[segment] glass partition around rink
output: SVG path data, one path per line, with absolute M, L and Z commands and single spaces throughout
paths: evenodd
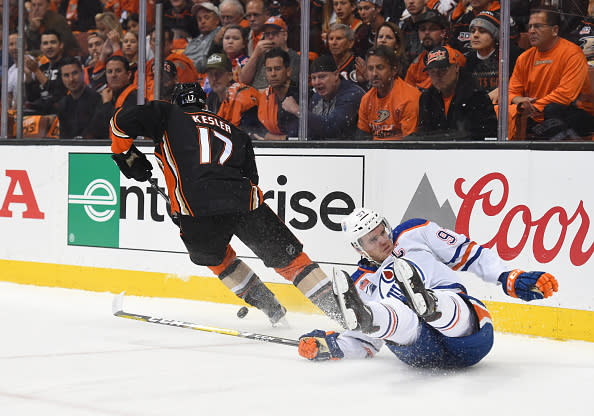
M 157 99 L 170 100 L 175 82 L 198 82 L 208 95 L 207 107 L 246 131 L 254 141 L 473 141 L 592 141 L 594 130 L 594 97 L 591 86 L 594 81 L 594 0 L 478 0 L 474 1 L 402 0 L 215 0 L 198 2 L 189 0 L 144 0 L 123 3 L 92 0 L 79 5 L 76 0 L 2 0 L 1 103 L 1 139 L 86 140 L 109 140 L 109 121 L 116 109 Z

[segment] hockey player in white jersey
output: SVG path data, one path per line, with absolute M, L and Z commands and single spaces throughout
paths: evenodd
M 339 333 L 315 330 L 300 337 L 299 354 L 311 360 L 372 357 L 384 344 L 400 359 L 411 366 L 435 368 L 461 368 L 476 364 L 490 351 L 493 343 L 493 328 L 490 314 L 483 303 L 468 294 L 456 271 L 468 271 L 493 284 L 501 283 L 506 294 L 528 301 L 548 297 L 558 290 L 558 283 L 552 275 L 542 272 L 510 271 L 495 252 L 481 246 L 468 238 L 423 219 L 408 220 L 392 230 L 385 218 L 370 209 L 362 208 L 356 210 L 342 222 L 343 231 L 352 245 L 363 257 L 356 272 L 351 277 L 345 271 L 335 270 L 333 286 L 350 331 Z

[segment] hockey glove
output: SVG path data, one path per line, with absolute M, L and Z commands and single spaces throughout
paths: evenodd
M 509 296 L 519 298 L 523 300 L 528 301 L 550 297 L 553 293 L 558 291 L 558 283 L 554 276 L 548 273 L 542 272 L 527 272 L 517 269 L 511 271 L 502 273 L 498 279 L 502 284 L 503 291 Z
M 344 354 L 340 348 L 336 340 L 340 333 L 335 333 L 334 331 L 328 332 L 321 330 L 315 330 L 303 335 L 299 339 L 299 344 L 298 351 L 301 356 L 310 360 L 322 361 L 331 359 L 336 360 L 343 358 Z
M 151 170 L 154 168 L 143 153 L 138 150 L 133 144 L 127 153 L 113 154 L 112 158 L 118 166 L 121 172 L 129 179 L 134 179 L 141 182 L 146 181 L 152 176 Z

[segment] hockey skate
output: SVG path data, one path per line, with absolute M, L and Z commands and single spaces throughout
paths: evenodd
M 286 308 L 280 304 L 276 304 L 274 309 L 265 312 L 268 316 L 271 323 L 273 327 L 290 327 L 285 317 L 286 313 Z
M 335 295 L 339 306 L 343 315 L 346 326 L 349 330 L 359 330 L 365 333 L 371 333 L 376 331 L 378 327 L 373 325 L 373 316 L 371 311 L 361 300 L 357 293 L 353 282 L 349 275 L 344 271 L 334 268 L 332 282 L 334 295 Z
M 393 269 L 395 279 L 400 289 L 403 293 L 407 301 L 408 305 L 419 317 L 427 322 L 431 322 L 441 317 L 441 312 L 436 311 L 437 305 L 437 299 L 431 290 L 426 288 L 417 269 L 413 264 L 406 260 L 401 258 L 394 258 Z

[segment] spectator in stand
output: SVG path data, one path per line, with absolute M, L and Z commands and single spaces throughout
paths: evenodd
M 191 12 L 192 4 L 189 0 L 170 0 L 169 5 L 164 8 L 163 13 L 163 27 L 174 28 L 172 27 L 183 29 L 192 37 L 196 37 L 200 34 L 198 29 L 196 20 Z
M 28 24 L 25 32 L 26 48 L 34 56 L 40 55 L 40 50 L 42 33 L 50 31 L 57 32 L 64 46 L 63 53 L 70 56 L 77 55 L 80 51 L 80 47 L 69 26 L 65 17 L 50 9 L 50 5 L 49 0 L 31 0 L 31 9 L 28 15 Z
M 17 43 L 18 33 L 10 33 L 9 38 L 8 46 L 9 56 L 13 63 L 8 69 L 8 75 L 7 73 L 8 81 L 7 87 L 8 93 L 8 109 L 16 109 L 16 99 L 18 84 L 18 75 L 17 77 L 18 70 L 17 66 L 18 54 Z
M 385 46 L 376 46 L 369 51 L 367 57 L 367 77 L 372 87 L 363 97 L 359 110 L 358 128 L 356 137 L 360 139 L 389 140 L 400 140 L 416 131 L 419 109 L 419 99 L 420 93 L 418 89 L 406 83 L 398 76 L 401 64 L 393 51 Z
M 184 55 L 192 60 L 196 69 L 200 73 L 206 72 L 206 63 L 208 56 L 215 51 L 214 39 L 221 28 L 220 13 L 218 8 L 212 2 L 202 2 L 192 6 L 192 14 L 196 19 L 200 33 L 200 35 L 192 39 L 188 44 L 184 51 Z
M 229 25 L 224 29 L 223 38 L 223 51 L 231 63 L 233 68 L 234 80 L 239 80 L 239 73 L 243 67 L 247 64 L 248 59 L 247 52 L 247 44 L 248 40 L 247 35 L 247 30 L 238 25 Z
M 374 42 L 374 46 L 385 46 L 393 50 L 395 54 L 400 61 L 402 66 L 398 75 L 403 77 L 408 67 L 406 60 L 405 49 L 404 51 L 405 44 L 403 35 L 399 27 L 395 23 L 389 22 L 384 22 L 379 28 Z M 360 85 L 367 81 L 367 71 L 365 62 L 363 61 L 361 66 L 357 61 L 356 70 L 357 70 L 356 75 Z
M 270 16 L 270 6 L 268 0 L 249 0 L 246 4 L 246 14 L 245 16 L 248 21 L 250 30 L 248 37 L 249 38 L 248 45 L 248 56 L 253 57 L 257 45 L 262 38 L 262 33 L 266 22 Z M 260 55 L 263 51 L 259 51 Z
M 428 51 L 446 44 L 448 23 L 444 16 L 433 10 L 430 10 L 417 18 L 418 30 L 418 35 L 424 51 L 413 60 L 407 71 L 405 79 L 406 82 L 422 90 L 428 89 L 431 85 L 431 79 L 425 69 L 426 58 Z M 460 67 L 464 66 L 466 62 L 464 55 L 460 52 L 456 52 L 454 57 Z
M 571 30 L 568 36 L 568 39 L 581 47 L 590 67 L 594 67 L 594 0 L 591 0 L 588 15 L 582 18 L 582 19 L 573 30 Z
M 510 106 L 510 139 L 516 136 L 516 123 L 519 114 L 527 116 L 527 138 L 538 139 L 563 139 L 589 135 L 594 129 L 593 121 L 594 107 L 590 99 L 592 92 L 588 72 L 588 64 L 582 51 L 578 46 L 559 36 L 560 16 L 556 9 L 542 7 L 531 12 L 528 27 L 531 47 L 519 57 L 510 80 L 509 91 L 510 102 L 516 106 Z
M 102 12 L 103 8 L 101 0 L 63 0 L 57 10 L 59 14 L 66 17 L 72 31 L 85 32 L 95 27 L 95 21 L 94 19 L 96 14 Z
M 223 0 L 219 5 L 221 16 L 222 23 L 224 26 L 233 25 L 238 25 L 245 29 L 249 29 L 249 22 L 245 18 L 245 13 L 243 4 L 237 0 Z
M 383 14 L 383 0 L 358 0 L 357 7 L 360 17 L 364 24 L 368 26 L 368 43 L 370 46 L 374 44 L 379 28 L 385 21 Z
M 130 14 L 129 14 L 125 21 L 124 20 L 125 25 L 124 27 L 126 31 L 130 31 L 135 32 L 138 36 L 139 30 L 139 17 L 137 13 L 132 13 Z
M 128 61 L 130 65 L 130 69 L 133 75 L 137 74 L 136 73 L 138 61 L 138 35 L 131 31 L 127 31 L 123 37 L 121 46 L 123 55 Z
M 123 56 L 117 55 L 113 55 L 108 58 L 105 66 L 107 85 L 100 93 L 101 97 L 101 104 L 97 107 L 90 125 L 89 133 L 93 138 L 109 139 L 109 122 L 111 118 L 120 107 L 130 107 L 136 105 L 137 97 L 136 88 L 132 82 L 132 76 L 128 61 Z
M 123 30 L 121 25 L 116 15 L 112 12 L 104 12 L 96 15 L 95 20 L 96 27 L 98 32 L 102 34 L 107 38 L 108 34 L 113 31 L 117 31 L 121 38 L 123 35 Z
M 471 75 L 461 70 L 455 55 L 459 52 L 448 46 L 440 46 L 429 52 L 426 59 L 426 70 L 430 75 L 432 83 L 431 87 L 422 93 L 419 103 L 419 124 L 417 132 L 412 137 L 430 140 L 482 140 L 487 137 L 497 137 L 497 118 L 492 104 L 486 91 L 475 82 Z
M 37 61 L 29 56 L 25 56 L 25 63 L 24 68 L 26 83 L 25 81 L 26 101 L 26 112 L 30 114 L 55 114 L 57 102 L 66 94 L 66 89 L 63 84 L 59 72 L 60 67 L 64 58 L 62 41 L 58 32 L 53 30 L 46 30 L 41 37 L 41 51 L 48 61 L 40 66 Z
M 160 95 L 159 99 L 165 101 L 170 102 L 172 97 L 175 86 L 178 82 L 176 65 L 172 61 L 166 60 L 163 63 L 163 68 L 161 82 L 161 86 Z
M 364 57 L 367 51 L 373 44 L 369 41 L 369 27 L 363 23 L 360 19 L 356 18 L 357 5 L 355 0 L 333 0 L 333 7 L 337 17 L 336 22 L 349 26 L 354 33 L 354 43 L 352 47 L 355 56 Z
M 288 35 L 287 45 L 291 49 L 299 51 L 301 48 L 300 38 L 301 34 L 301 15 L 300 4 L 298 0 L 279 0 L 279 9 L 281 18 L 286 22 Z M 320 49 L 320 41 L 318 38 L 320 32 L 316 26 L 313 26 L 310 19 L 310 53 L 314 52 L 317 54 Z
M 176 68 L 175 76 L 178 81 L 184 83 L 195 82 L 202 77 L 196 70 L 192 61 L 187 56 L 172 51 L 173 41 L 173 30 L 168 28 L 163 28 L 162 47 L 163 51 L 162 55 L 163 59 L 172 62 Z M 149 100 L 153 100 L 154 92 L 154 58 L 150 58 L 146 63 L 145 70 L 145 97 Z M 155 37 L 156 31 L 154 27 L 150 32 L 149 39 L 150 47 L 154 55 L 155 45 Z M 134 78 L 134 84 L 138 86 L 137 74 Z
M 254 52 L 239 73 L 239 78 L 240 82 L 251 85 L 257 89 L 263 89 L 269 84 L 267 78 L 267 72 L 265 66 L 265 54 L 272 49 L 279 48 L 286 52 L 290 59 L 290 78 L 293 83 L 298 84 L 299 80 L 300 58 L 298 53 L 287 46 L 287 30 L 286 23 L 278 16 L 272 16 L 265 23 L 262 35 L 262 40 L 259 41 Z
M 257 106 L 258 102 L 259 94 L 253 87 L 233 81 L 233 72 L 231 63 L 225 54 L 216 53 L 210 56 L 207 62 L 207 73 L 212 90 L 207 99 L 206 104 L 208 109 L 222 117 L 249 134 L 262 130 L 262 126 L 258 120 L 258 110 Z
M 282 108 L 282 102 L 288 97 L 298 100 L 299 94 L 299 90 L 297 85 L 291 82 L 291 72 L 290 57 L 287 51 L 280 48 L 273 48 L 265 54 L 265 62 L 266 76 L 269 86 L 259 94 L 258 111 L 258 119 L 265 128 L 266 132 L 262 134 L 252 134 L 256 139 L 263 140 L 285 140 L 289 137 L 295 137 L 298 133 L 298 117 Z
M 83 68 L 79 61 L 73 58 L 66 58 L 63 62 L 60 70 L 63 84 L 69 92 L 59 101 L 57 109 L 57 114 L 59 122 L 61 139 L 86 138 L 90 138 L 89 129 L 92 118 L 96 109 L 101 103 L 101 96 L 93 89 L 84 83 Z
M 419 17 L 423 16 L 425 12 L 429 10 L 426 5 L 424 0 L 405 0 L 406 10 L 410 16 L 401 21 L 400 27 L 404 35 L 405 42 L 406 62 L 411 62 L 420 54 L 425 50 L 421 43 L 418 30 L 418 21 Z
M 354 41 L 354 32 L 350 27 L 344 24 L 337 23 L 330 26 L 327 35 L 327 41 L 328 49 L 334 60 L 338 69 L 339 74 L 345 79 L 355 82 L 359 81 L 357 77 L 357 68 L 361 69 L 365 65 L 365 61 L 361 57 L 355 56 L 353 49 Z
M 312 64 L 311 71 L 312 86 L 316 89 L 310 101 L 308 116 L 308 140 L 352 140 L 357 124 L 359 106 L 365 91 L 356 84 L 348 80 L 343 79 L 339 74 L 335 63 L 332 57 L 326 55 L 315 60 Z M 285 109 L 300 118 L 299 106 L 296 100 L 292 97 L 286 97 L 281 106 Z
M 247 29 L 249 25 L 248 21 L 244 17 L 245 11 L 244 13 L 243 5 L 237 0 L 225 0 L 218 6 L 221 14 L 222 29 L 217 34 L 214 40 L 214 42 L 218 49 L 222 49 L 222 41 L 224 33 L 229 26 L 234 25 L 238 25 Z M 247 49 L 247 42 L 246 47 Z
M 452 20 L 453 24 L 452 31 L 452 37 L 449 44 L 456 49 L 466 54 L 471 50 L 470 41 L 471 36 L 470 29 L 470 24 L 479 13 L 483 11 L 500 12 L 500 4 L 498 0 L 470 0 L 471 9 L 462 14 L 457 20 Z M 515 25 L 512 20 L 512 24 Z
M 471 35 L 470 44 L 474 52 L 467 55 L 465 70 L 471 74 L 481 87 L 486 90 L 493 104 L 498 104 L 499 58 L 499 30 L 500 24 L 499 13 L 495 12 L 484 11 L 477 15 L 470 25 L 470 31 Z M 522 52 L 516 45 L 512 43 L 508 62 L 510 74 L 512 73 L 517 59 Z
M 99 62 L 102 49 L 106 39 L 103 35 L 98 32 L 89 32 L 87 39 L 87 44 L 88 56 L 84 63 L 84 75 L 85 83 L 91 85 L 91 87 L 97 90 L 101 87 L 93 78 L 93 72 L 95 65 Z

